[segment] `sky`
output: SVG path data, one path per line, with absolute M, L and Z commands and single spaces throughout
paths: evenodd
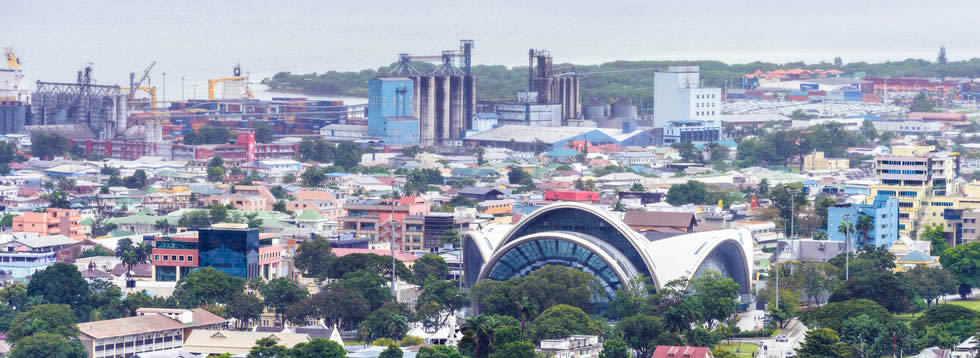
M 950 61 L 980 56 L 980 42 L 975 41 L 977 0 L 930 1 L 912 0 L 779 0 L 685 0 L 609 1 L 581 0 L 548 1 L 532 0 L 313 1 L 199 0 L 118 1 L 4 0 L 0 5 L 0 47 L 12 47 L 21 58 L 30 80 L 71 81 L 77 70 L 92 62 L 97 82 L 127 85 L 129 72 L 141 73 L 150 62 L 157 61 L 151 77 L 154 85 L 161 87 L 165 71 L 168 91 L 180 91 L 180 77 L 185 77 L 185 87 L 213 78 L 228 77 L 237 62 L 256 80 L 283 70 L 295 73 L 357 70 L 380 67 L 396 61 L 398 52 L 433 56 L 446 49 L 457 49 L 459 39 L 475 39 L 474 64 L 523 65 L 529 48 L 548 49 L 557 63 L 593 64 L 617 60 L 717 60 L 742 63 L 758 60 L 774 62 L 828 62 L 838 55 L 846 62 L 899 60 L 912 57 L 934 60 L 940 46 L 945 44 Z

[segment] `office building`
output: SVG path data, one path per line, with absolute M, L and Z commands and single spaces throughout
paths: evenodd
M 701 88 L 698 66 L 670 66 L 667 71 L 656 72 L 654 88 L 654 128 L 668 128 L 671 121 L 694 121 L 714 123 L 715 127 L 720 127 L 721 103 L 721 88 Z
M 677 143 L 695 142 L 696 143 L 706 143 L 720 140 L 721 131 L 720 122 L 716 121 L 700 120 L 676 120 L 669 121 L 663 131 L 662 144 L 667 145 Z
M 878 183 L 870 187 L 866 204 L 873 204 L 877 197 L 896 197 L 899 201 L 899 234 L 914 238 L 924 225 L 921 221 L 927 214 L 923 208 L 936 201 L 938 207 L 944 208 L 949 207 L 954 208 L 955 204 L 949 200 L 933 200 L 937 197 L 957 198 L 959 190 L 953 182 L 960 170 L 959 156 L 954 153 L 936 150 L 934 146 L 897 146 L 892 148 L 891 154 L 878 155 L 875 160 L 875 173 Z M 936 220 L 942 220 L 941 211 L 936 214 Z
M 377 77 L 369 80 L 368 129 L 368 134 L 374 136 L 381 137 L 386 143 L 410 145 L 419 143 L 419 120 L 412 116 L 413 112 L 414 85 L 412 79 L 401 77 Z
M 892 196 L 879 196 L 870 204 L 839 204 L 828 208 L 828 218 L 827 231 L 829 240 L 841 242 L 845 241 L 845 235 L 838 230 L 842 222 L 847 222 L 854 226 L 855 232 L 850 235 L 850 247 L 856 250 L 868 245 L 889 247 L 899 238 L 899 199 Z M 866 231 L 858 229 L 858 222 L 862 216 L 872 217 L 871 227 Z
M 81 220 L 78 210 L 53 208 L 48 208 L 43 212 L 26 212 L 13 218 L 12 232 L 28 232 L 37 233 L 41 236 L 56 235 L 62 235 L 77 240 L 81 240 L 87 237 L 82 231 L 82 227 L 79 223 Z

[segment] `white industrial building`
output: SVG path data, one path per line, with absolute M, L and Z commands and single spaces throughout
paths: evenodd
M 654 128 L 667 128 L 670 121 L 681 121 L 686 120 L 714 122 L 718 127 L 722 108 L 721 103 L 721 88 L 700 88 L 699 66 L 670 66 L 666 72 L 656 72 L 654 90 Z

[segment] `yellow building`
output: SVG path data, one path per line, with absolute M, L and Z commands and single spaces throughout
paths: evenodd
M 959 172 L 959 159 L 956 153 L 936 151 L 934 146 L 897 146 L 892 148 L 892 153 L 876 156 L 875 173 L 878 183 L 870 187 L 870 192 L 865 201 L 869 204 L 873 203 L 876 196 L 886 196 L 899 198 L 899 227 L 900 235 L 914 238 L 927 223 L 942 223 L 942 209 L 956 206 L 958 200 L 939 200 L 933 205 L 933 198 L 958 198 L 960 193 L 953 181 Z
M 803 170 L 830 170 L 849 169 L 849 159 L 840 159 L 824 158 L 824 152 L 814 152 L 803 157 Z
M 894 270 L 896 272 L 902 272 L 910 270 L 915 267 L 920 266 L 933 267 L 937 267 L 940 265 L 938 257 L 927 255 L 921 251 L 915 250 L 900 258 L 896 259 L 896 266 Z

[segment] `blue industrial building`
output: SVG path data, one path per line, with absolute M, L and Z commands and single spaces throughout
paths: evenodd
M 388 144 L 417 144 L 419 140 L 419 120 L 412 116 L 413 112 L 414 87 L 412 79 L 401 77 L 377 77 L 369 80 L 368 127 L 368 135 L 380 137 Z
M 846 221 L 855 226 L 855 233 L 850 236 L 851 245 L 855 249 L 859 249 L 868 244 L 889 247 L 899 238 L 899 203 L 896 197 L 877 196 L 872 204 L 841 204 L 828 208 L 828 224 L 827 229 L 829 241 L 845 241 L 845 235 L 839 232 L 839 227 L 845 215 L 849 215 Z M 857 229 L 857 223 L 860 217 L 865 215 L 873 217 L 873 227 L 866 233 Z

